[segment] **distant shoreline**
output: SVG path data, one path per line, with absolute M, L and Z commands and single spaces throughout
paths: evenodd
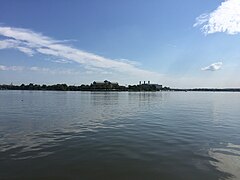
M 129 85 L 128 87 L 124 86 L 117 86 L 113 88 L 105 87 L 97 88 L 91 85 L 85 85 L 83 84 L 79 86 L 73 86 L 71 85 L 69 86 L 65 84 L 45 85 L 39 85 L 30 83 L 29 85 L 25 85 L 23 84 L 19 86 L 20 85 L 11 85 L 13 84 L 8 85 L 2 84 L 4 85 L 0 85 L 0 90 L 22 90 L 43 91 L 90 91 L 95 92 L 93 91 L 101 92 L 99 91 L 106 92 L 154 92 L 165 91 L 186 92 L 190 91 L 193 92 L 240 92 L 240 88 L 185 88 L 176 88 L 164 87 L 160 89 L 153 88 L 155 87 L 153 86 L 147 86 L 135 85 Z
M 193 88 L 191 89 L 170 89 L 173 91 L 183 91 L 188 92 L 188 91 L 203 92 L 240 92 L 240 88 Z

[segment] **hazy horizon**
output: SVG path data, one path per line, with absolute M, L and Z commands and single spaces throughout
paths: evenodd
M 165 1 L 153 0 L 149 2 L 141 0 L 125 1 L 93 1 L 89 2 L 84 0 L 78 1 L 74 0 L 70 2 L 64 1 L 45 1 L 33 2 L 28 0 L 22 1 L 12 0 L 14 1 L 2 1 L 0 8 L 1 15 L 0 22 L 0 84 L 27 84 L 31 83 L 38 84 L 51 84 L 64 83 L 71 85 L 89 84 L 95 81 L 109 80 L 118 82 L 122 85 L 131 84 L 136 84 L 140 81 L 147 81 L 177 88 L 195 88 L 199 87 L 222 88 L 228 87 L 235 88 L 240 87 L 240 83 L 238 79 L 240 66 L 239 61 L 240 55 L 238 45 L 240 41 L 239 35 L 240 29 L 240 0 L 213 1 L 201 0 L 194 1 L 186 0 L 180 2 L 175 0 Z

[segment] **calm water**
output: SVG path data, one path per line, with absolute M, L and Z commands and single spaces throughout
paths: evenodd
M 119 180 L 160 180 L 195 180 L 240 179 L 240 93 L 169 92 L 130 93 L 126 92 L 52 92 L 30 91 L 0 91 L 0 179 L 44 179 Z

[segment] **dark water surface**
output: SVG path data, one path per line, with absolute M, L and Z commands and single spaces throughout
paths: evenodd
M 194 92 L 150 92 L 146 93 L 118 92 L 55 92 L 33 91 L 0 91 L 0 179 L 52 179 L 111 180 L 195 180 L 240 179 L 240 93 L 216 93 Z

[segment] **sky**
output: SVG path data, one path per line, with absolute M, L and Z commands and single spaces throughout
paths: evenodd
M 43 0 L 39 1 L 25 0 L 1 0 L 0 5 L 0 84 L 20 84 L 25 83 L 48 84 L 65 83 L 71 85 L 89 84 L 94 81 L 108 80 L 118 82 L 122 85 L 136 84 L 140 81 L 149 81 L 167 86 L 183 88 L 202 87 L 240 87 L 240 80 L 236 77 L 240 76 L 240 0 L 158 0 L 119 0 L 94 0 L 90 1 L 86 0 Z

